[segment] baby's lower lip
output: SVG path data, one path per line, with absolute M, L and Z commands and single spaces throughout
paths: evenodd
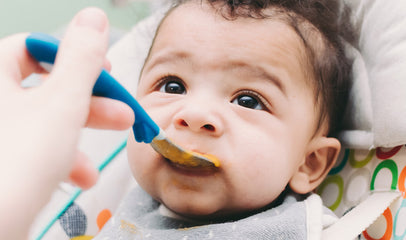
M 171 168 L 177 172 L 185 175 L 194 176 L 207 176 L 212 175 L 217 172 L 218 172 L 218 168 L 212 167 L 191 167 L 176 163 L 173 162 L 168 159 L 165 158 L 165 160 Z

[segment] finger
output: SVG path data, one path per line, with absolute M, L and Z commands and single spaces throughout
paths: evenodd
M 133 125 L 134 121 L 134 115 L 132 109 L 126 104 L 119 101 L 100 97 L 93 97 L 91 101 L 90 109 L 87 124 L 88 127 L 104 129 L 123 130 L 127 129 Z
M 69 178 L 73 183 L 83 189 L 88 189 L 95 185 L 97 181 L 99 173 L 97 169 L 93 164 L 87 157 L 83 152 L 78 151 L 76 159 L 75 159 L 73 167 L 71 172 Z
M 8 86 L 19 87 L 20 81 L 33 73 L 44 73 L 45 71 L 30 55 L 27 50 L 25 46 L 25 40 L 28 34 L 23 33 L 19 34 L 13 35 L 0 40 L 0 80 L 1 88 Z
M 106 59 L 103 66 L 108 72 L 110 72 L 112 68 L 111 62 L 110 61 Z
M 53 85 L 53 88 L 63 89 L 65 95 L 75 100 L 82 99 L 86 96 L 89 101 L 94 83 L 100 73 L 105 60 L 105 55 L 107 50 L 108 40 L 108 21 L 106 16 L 103 11 L 96 8 L 86 8 L 78 13 L 74 18 L 70 24 L 63 39 L 62 39 L 53 69 L 46 84 Z

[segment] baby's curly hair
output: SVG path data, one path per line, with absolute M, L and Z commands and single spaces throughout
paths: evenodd
M 315 96 L 315 101 L 319 109 L 319 118 L 318 127 L 327 122 L 329 127 L 328 136 L 336 136 L 342 126 L 342 121 L 349 95 L 352 62 L 345 56 L 345 42 L 354 43 L 355 35 L 350 23 L 350 10 L 348 6 L 344 5 L 343 1 L 335 0 L 199 0 L 207 2 L 226 19 L 233 20 L 239 18 L 274 19 L 281 20 L 293 28 L 302 41 L 305 47 L 304 53 L 307 65 L 310 70 L 309 76 L 314 82 L 310 84 L 314 88 Z M 180 5 L 194 0 L 178 0 L 175 5 Z

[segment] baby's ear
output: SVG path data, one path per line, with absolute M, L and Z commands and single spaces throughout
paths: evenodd
M 295 192 L 301 194 L 305 194 L 310 192 L 318 186 L 324 179 L 330 170 L 334 165 L 340 150 L 341 146 L 339 141 L 335 138 L 331 138 L 323 136 L 317 136 L 309 143 L 308 152 L 303 163 L 296 172 L 291 179 L 289 183 L 290 188 Z

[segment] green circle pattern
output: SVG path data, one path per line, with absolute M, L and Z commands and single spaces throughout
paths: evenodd
M 370 190 L 374 190 L 375 188 L 375 184 L 376 178 L 378 174 L 382 169 L 386 168 L 390 170 L 392 174 L 392 177 L 391 190 L 396 190 L 398 178 L 398 171 L 397 164 L 391 158 L 380 163 L 375 169 L 372 177 L 370 186 Z
M 334 176 L 330 176 L 325 179 L 318 189 L 317 193 L 321 196 L 327 185 L 331 184 L 335 184 L 338 186 L 339 192 L 336 200 L 331 206 L 327 206 L 333 211 L 336 210 L 340 204 L 343 196 L 344 188 L 344 182 L 341 176 L 339 175 L 332 175 Z
M 349 155 L 349 161 L 350 165 L 354 168 L 361 168 L 368 164 L 372 159 L 375 154 L 375 149 L 370 150 L 368 154 L 363 160 L 359 161 L 358 162 L 355 158 L 355 150 L 351 149 Z

